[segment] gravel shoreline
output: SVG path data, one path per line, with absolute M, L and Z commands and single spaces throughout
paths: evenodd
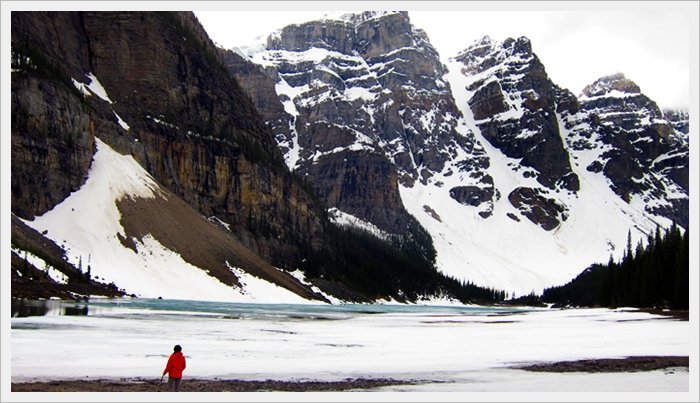
M 181 392 L 263 392 L 268 391 L 301 392 L 365 391 L 387 386 L 411 385 L 440 382 L 433 380 L 400 380 L 384 378 L 362 378 L 333 381 L 290 381 L 270 380 L 258 381 L 216 379 L 184 379 L 181 386 Z M 613 372 L 637 372 L 689 366 L 689 356 L 636 356 L 624 358 L 596 359 L 533 364 L 512 368 L 526 371 L 564 373 L 569 372 L 600 373 Z M 119 379 L 71 380 L 56 380 L 44 382 L 34 382 L 12 383 L 11 392 L 167 392 L 166 380 L 161 383 L 159 379 L 129 378 Z
M 359 390 L 367 390 L 384 386 L 411 385 L 419 382 L 389 379 L 366 379 L 362 378 L 333 381 L 287 381 L 271 380 L 257 381 L 206 379 L 183 379 L 180 390 L 182 392 L 256 392 L 273 391 L 296 392 L 321 392 Z M 122 378 L 118 380 L 99 379 L 95 380 L 59 380 L 43 382 L 12 383 L 11 392 L 160 392 L 167 392 L 167 379 L 161 383 L 160 379 Z

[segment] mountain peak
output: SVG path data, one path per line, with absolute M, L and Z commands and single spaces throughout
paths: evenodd
M 495 40 L 489 36 L 485 35 L 457 54 L 455 59 L 460 60 L 467 58 L 483 58 L 492 53 L 496 52 L 502 54 L 497 58 L 501 59 L 513 55 L 519 55 L 532 56 L 532 48 L 529 38 L 522 36 L 515 39 L 509 37 L 502 41 Z
M 626 78 L 624 74 L 619 72 L 614 74 L 608 75 L 600 78 L 593 83 L 585 87 L 581 93 L 586 97 L 592 97 L 601 96 L 613 93 L 615 91 L 627 94 L 640 94 L 641 92 L 639 86 L 630 79 Z
M 402 16 L 406 19 L 408 19 L 408 11 L 400 11 L 382 10 L 380 11 L 369 11 L 355 12 L 339 11 L 326 13 L 320 18 L 310 22 L 312 23 L 318 21 L 338 21 L 348 23 L 357 26 L 368 21 L 377 20 L 390 16 Z M 300 24 L 291 24 L 295 26 Z
M 501 46 L 504 48 L 512 48 L 516 53 L 525 54 L 529 55 L 532 54 L 532 49 L 530 39 L 524 36 L 522 36 L 515 39 L 509 37 L 504 41 L 503 41 Z
M 510 37 L 502 41 L 495 40 L 487 35 L 475 41 L 468 47 L 458 53 L 454 60 L 461 63 L 466 72 L 474 74 L 487 70 L 499 64 L 506 66 L 511 64 L 521 66 L 532 63 L 540 64 L 533 52 L 530 40 L 524 36 L 514 39 Z
M 352 13 L 343 15 L 341 19 L 358 25 L 372 20 L 379 19 L 392 15 L 400 15 L 407 19 L 408 19 L 408 11 L 365 11 L 360 13 Z

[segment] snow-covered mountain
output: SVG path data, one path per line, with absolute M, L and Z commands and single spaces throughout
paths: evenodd
M 633 243 L 660 225 L 667 226 L 673 221 L 688 227 L 687 138 L 673 127 L 682 127 L 682 114 L 672 124 L 634 83 L 618 75 L 603 78 L 587 88 L 579 98 L 551 81 L 527 37 L 497 41 L 485 36 L 451 58 L 441 59 L 424 32 L 412 25 L 407 12 L 368 12 L 327 18 L 284 28 L 268 36 L 266 43 L 244 48 L 230 58 L 229 69 L 242 81 L 267 82 L 267 95 L 251 94 L 271 126 L 288 165 L 304 176 L 334 211 L 352 215 L 391 234 L 400 234 L 407 215 L 415 218 L 429 233 L 436 248 L 438 269 L 453 276 L 523 294 L 568 281 L 591 263 L 622 255 L 630 232 Z M 282 107 L 270 108 L 275 93 Z M 249 65 L 248 75 L 242 75 L 240 65 Z
M 659 226 L 688 225 L 688 113 L 661 110 L 622 74 L 601 78 L 577 97 L 551 81 L 527 38 L 496 41 L 484 36 L 450 59 L 438 53 L 425 33 L 412 25 L 407 12 L 370 12 L 333 16 L 275 31 L 261 44 L 238 50 L 217 49 L 192 13 L 45 13 L 12 14 L 12 239 L 13 293 L 38 278 L 65 294 L 88 295 L 99 289 L 106 296 L 121 292 L 151 297 L 287 302 L 300 300 L 415 301 L 430 298 L 494 301 L 503 297 L 499 289 L 520 295 L 569 281 L 592 263 L 623 254 L 629 233 L 634 243 Z M 356 226 L 366 233 L 346 231 Z

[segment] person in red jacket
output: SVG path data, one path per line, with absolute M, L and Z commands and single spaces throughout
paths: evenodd
M 186 363 L 185 356 L 181 353 L 182 349 L 180 345 L 174 345 L 174 352 L 170 356 L 163 372 L 163 377 L 167 373 L 169 377 L 168 380 L 168 390 L 176 392 L 179 391 L 183 371 L 186 367 Z

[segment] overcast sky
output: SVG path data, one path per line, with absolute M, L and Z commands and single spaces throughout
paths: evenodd
M 194 3 L 196 15 L 214 41 L 226 48 L 247 45 L 277 29 L 292 23 L 299 23 L 319 18 L 330 11 L 360 11 L 368 9 L 397 9 L 408 10 L 411 21 L 415 26 L 426 31 L 432 43 L 443 58 L 450 57 L 486 34 L 499 41 L 511 37 L 527 36 L 532 42 L 533 50 L 543 62 L 550 77 L 555 83 L 570 90 L 578 95 L 584 87 L 604 75 L 621 72 L 638 84 L 643 92 L 663 107 L 677 107 L 688 108 L 690 96 L 691 52 L 698 47 L 697 37 L 693 37 L 692 23 L 697 24 L 697 5 L 692 2 L 582 2 L 578 3 L 532 2 L 404 2 L 398 3 L 366 2 L 290 2 L 272 3 L 264 1 L 245 5 L 225 3 L 229 10 L 222 10 L 221 4 L 207 7 Z

